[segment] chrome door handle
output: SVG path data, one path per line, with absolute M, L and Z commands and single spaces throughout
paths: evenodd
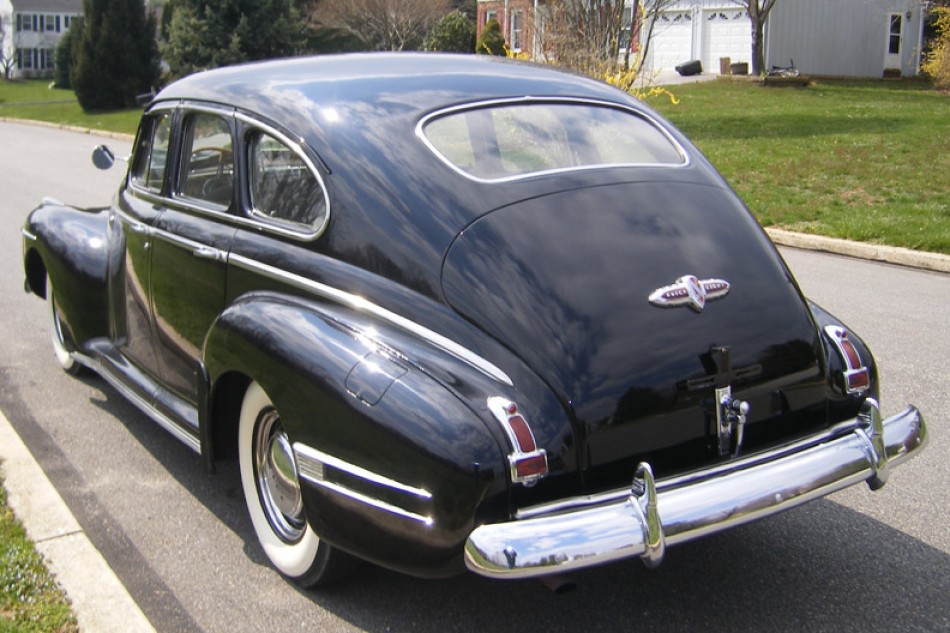
M 203 259 L 222 260 L 222 253 L 220 250 L 210 247 L 198 247 L 193 252 L 194 256 Z

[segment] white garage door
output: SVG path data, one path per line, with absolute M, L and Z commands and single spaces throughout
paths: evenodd
M 692 43 L 693 19 L 691 13 L 686 11 L 668 11 L 660 14 L 655 23 L 652 35 L 651 45 L 653 62 L 652 66 L 654 70 L 665 69 L 672 69 L 677 65 L 695 58 L 692 52 Z
M 718 73 L 720 68 L 720 58 L 729 57 L 733 63 L 738 62 L 746 62 L 751 64 L 751 22 L 747 12 L 741 9 L 730 8 L 724 9 L 704 11 L 703 18 L 702 47 L 703 51 L 702 59 L 704 72 Z

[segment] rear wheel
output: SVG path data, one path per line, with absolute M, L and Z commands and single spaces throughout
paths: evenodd
M 56 297 L 50 278 L 46 278 L 46 293 L 51 341 L 55 358 L 62 369 L 70 375 L 78 375 L 84 367 L 75 360 L 72 354 L 72 345 L 67 343 L 64 333 L 56 301 Z
M 241 477 L 246 503 L 257 538 L 272 564 L 284 575 L 304 587 L 327 585 L 343 578 L 358 566 L 357 560 L 322 541 L 307 521 L 302 499 L 296 464 L 289 439 L 283 427 L 279 413 L 259 384 L 252 383 L 244 396 L 239 423 L 239 456 Z

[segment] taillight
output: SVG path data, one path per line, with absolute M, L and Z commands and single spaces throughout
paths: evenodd
M 511 480 L 526 486 L 531 486 L 548 473 L 548 467 L 545 449 L 538 449 L 533 433 L 525 417 L 520 412 L 516 403 L 500 397 L 493 397 L 488 399 L 488 407 L 505 431 L 513 450 L 508 456 Z
M 842 373 L 843 387 L 848 394 L 858 394 L 864 392 L 870 387 L 870 377 L 868 369 L 862 360 L 858 351 L 850 339 L 846 329 L 839 326 L 826 326 L 825 333 L 833 343 L 844 365 L 844 369 Z

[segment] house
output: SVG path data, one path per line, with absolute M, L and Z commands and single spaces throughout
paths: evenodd
M 82 0 L 0 0 L 0 67 L 11 78 L 47 77 L 52 76 L 56 45 L 75 19 L 82 16 Z
M 922 30 L 929 3 L 924 0 L 777 0 L 764 27 L 766 67 L 773 65 L 787 66 L 792 60 L 803 74 L 852 77 L 913 76 L 918 74 L 922 44 Z M 745 9 L 733 0 L 661 0 L 662 11 L 654 12 L 644 10 L 643 5 L 657 6 L 656 0 L 641 1 L 637 16 L 642 23 L 637 30 L 643 43 L 640 50 L 646 54 L 645 67 L 648 72 L 670 69 L 688 60 L 700 60 L 705 73 L 719 73 L 721 58 L 751 64 L 751 21 Z M 543 30 L 543 3 L 538 0 L 478 0 L 478 33 L 490 17 L 497 17 L 511 49 L 531 52 L 537 56 L 538 49 L 530 31 L 534 15 L 542 15 L 539 26 Z M 632 8 L 631 13 L 625 24 L 633 24 Z M 632 7 L 638 0 L 627 0 Z
M 543 24 L 547 5 L 558 0 L 477 0 L 477 35 L 480 36 L 485 25 L 491 19 L 497 20 L 505 37 L 509 50 L 515 53 L 526 53 L 535 58 L 541 57 Z M 632 29 L 635 4 L 635 0 L 629 0 L 625 9 L 623 21 L 624 31 L 623 38 L 625 46 L 636 46 L 636 34 Z

